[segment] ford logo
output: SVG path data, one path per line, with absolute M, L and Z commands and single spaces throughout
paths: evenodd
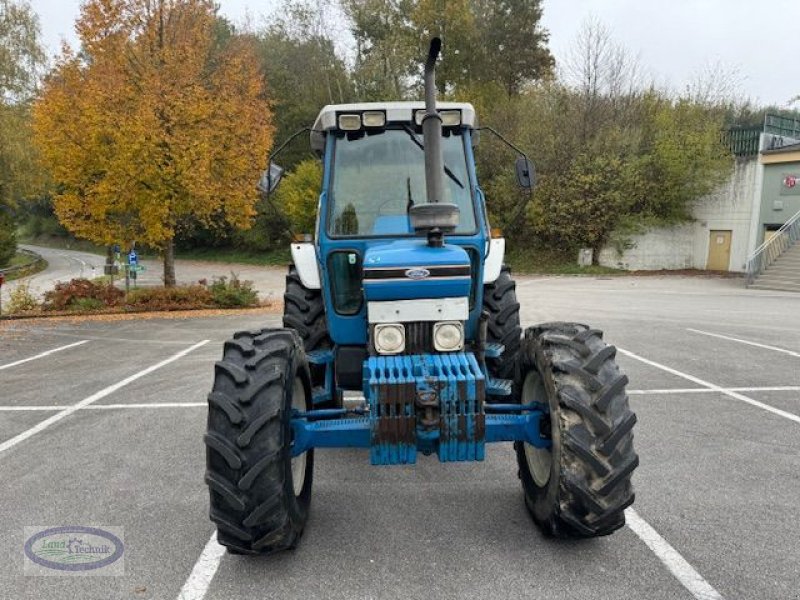
M 423 268 L 413 268 L 405 271 L 405 276 L 410 279 L 414 280 L 418 280 L 426 278 L 430 276 L 430 270 Z

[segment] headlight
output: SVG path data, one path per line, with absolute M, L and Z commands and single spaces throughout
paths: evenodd
M 377 324 L 374 330 L 374 340 L 375 348 L 378 353 L 387 355 L 398 354 L 404 351 L 405 347 L 405 327 L 401 324 Z
M 464 332 L 463 323 L 456 321 L 444 321 L 435 323 L 433 331 L 434 346 L 437 351 L 444 352 L 451 352 L 461 350 L 464 345 Z

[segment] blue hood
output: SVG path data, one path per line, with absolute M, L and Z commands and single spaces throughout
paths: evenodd
M 452 297 L 463 297 L 469 295 L 471 282 L 471 263 L 467 251 L 459 246 L 445 244 L 441 247 L 431 247 L 422 239 L 396 241 L 374 245 L 367 250 L 363 260 L 364 274 L 364 288 L 365 296 L 368 301 L 381 300 L 397 300 Z

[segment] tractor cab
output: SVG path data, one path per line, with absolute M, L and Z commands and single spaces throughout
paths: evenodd
M 394 355 L 460 349 L 477 336 L 483 281 L 497 279 L 502 261 L 503 239 L 491 243 L 483 198 L 477 183 L 473 155 L 475 111 L 469 103 L 443 103 L 438 106 L 442 121 L 441 154 L 442 201 L 448 221 L 438 226 L 440 235 L 428 235 L 435 227 L 415 227 L 414 212 L 437 206 L 429 201 L 426 180 L 425 142 L 422 127 L 425 105 L 417 102 L 392 102 L 325 106 L 319 114 L 311 135 L 312 146 L 324 163 L 324 175 L 314 242 L 292 244 L 293 259 L 301 280 L 323 292 L 330 338 L 336 349 L 352 359 L 357 355 Z M 343 366 L 337 379 L 345 389 L 362 389 L 359 360 L 357 372 L 348 377 Z M 436 323 L 449 323 L 442 333 Z

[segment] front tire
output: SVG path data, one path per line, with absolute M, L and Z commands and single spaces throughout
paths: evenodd
M 495 358 L 486 358 L 486 364 L 489 374 L 495 378 L 512 380 L 520 348 L 522 331 L 520 323 L 520 306 L 516 297 L 516 284 L 511 275 L 510 269 L 504 265 L 499 276 L 496 281 L 484 285 L 483 296 L 483 310 L 488 314 L 487 333 L 487 342 L 501 344 L 505 347 L 502 356 Z M 489 401 L 509 401 L 506 397 L 491 397 Z M 518 396 L 519 389 L 514 389 L 512 393 L 512 400 Z
M 292 409 L 307 410 L 311 405 L 311 379 L 301 341 L 296 332 L 286 329 L 264 329 L 256 332 L 240 332 L 224 345 L 223 359 L 216 364 L 214 386 L 208 398 L 209 408 L 207 433 L 205 439 L 207 450 L 206 482 L 210 493 L 210 517 L 218 527 L 218 542 L 236 554 L 265 554 L 294 547 L 300 539 L 308 516 L 313 472 L 313 450 L 292 459 L 291 455 L 292 435 L 291 423 Z
M 639 461 L 633 447 L 633 427 L 637 418 L 630 408 L 625 389 L 628 380 L 615 363 L 616 348 L 603 342 L 601 332 L 580 324 L 566 323 L 550 323 L 526 329 L 519 358 L 518 381 L 522 403 L 539 402 L 549 407 L 549 419 L 543 423 L 542 433 L 551 437 L 552 448 L 540 449 L 519 441 L 515 445 L 526 505 L 534 520 L 546 535 L 558 537 L 596 537 L 610 534 L 625 524 L 624 510 L 635 500 L 630 478 Z

